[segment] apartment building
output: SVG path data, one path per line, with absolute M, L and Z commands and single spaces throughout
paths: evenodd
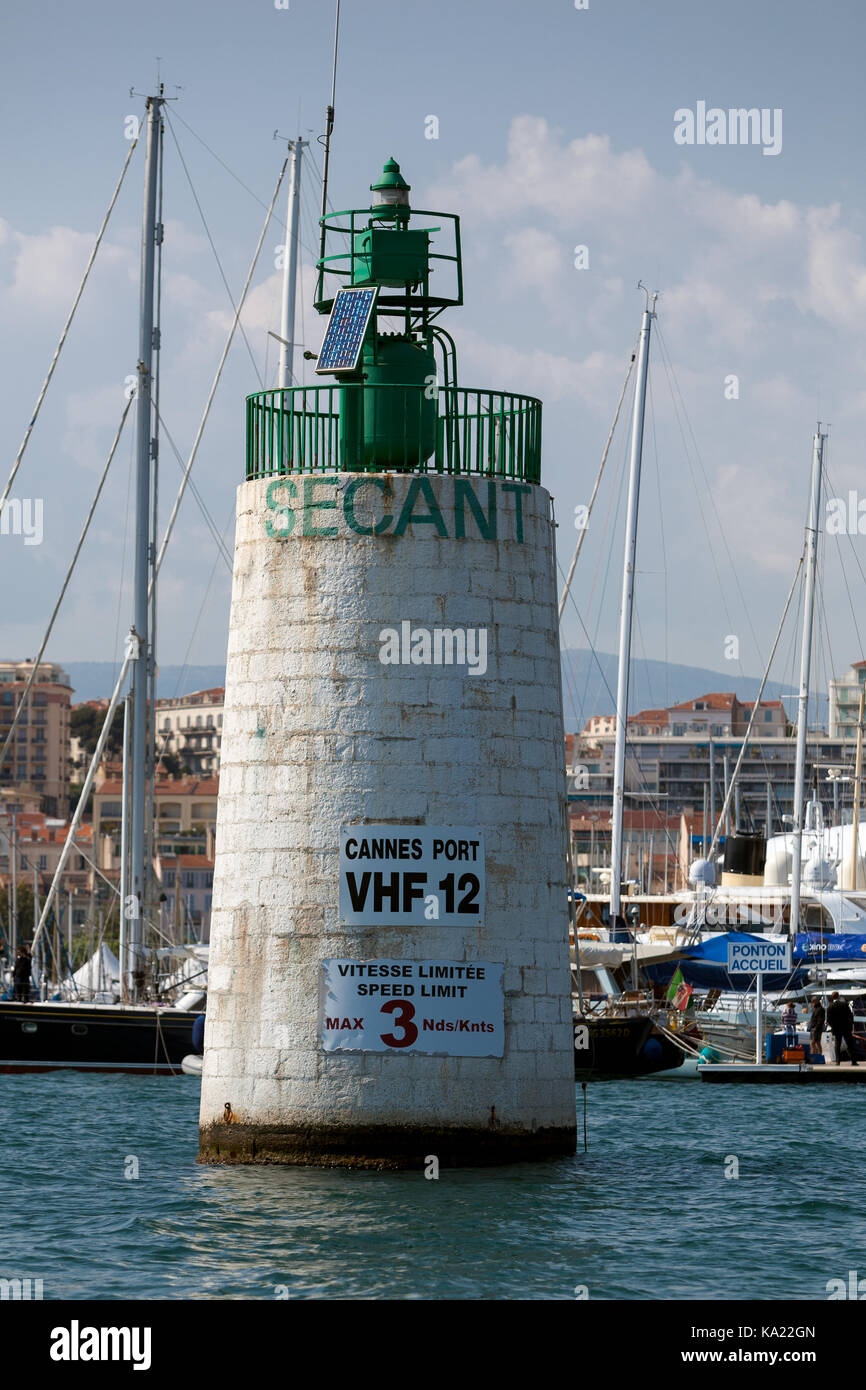
M 213 858 L 213 841 L 216 819 L 219 778 L 158 778 L 154 790 L 154 808 L 156 828 L 155 851 L 160 854 L 203 853 Z M 120 836 L 122 809 L 122 780 L 116 776 L 106 776 L 93 795 L 93 823 L 94 843 L 99 847 L 100 867 L 105 873 L 119 868 Z
M 25 703 L 23 691 L 33 669 L 33 661 L 0 661 L 0 743 L 4 742 L 16 713 L 23 702 L 25 706 L 20 715 L 12 744 L 0 773 L 0 788 L 14 788 L 38 794 L 41 811 L 51 817 L 65 817 L 69 810 L 70 748 L 69 714 L 72 691 L 68 675 L 59 665 L 42 661 L 39 665 L 36 676 Z
M 38 901 L 43 901 L 54 878 L 69 830 L 69 822 L 49 817 L 38 811 L 17 810 L 5 805 L 0 812 L 0 887 L 11 889 L 14 884 L 19 891 L 24 886 L 35 891 Z M 55 916 L 68 930 L 70 911 L 75 925 L 84 920 L 94 879 L 92 865 L 94 861 L 92 827 L 84 822 L 78 828 L 59 885 Z M 32 921 L 18 923 L 29 938 L 34 925 Z
M 162 906 L 163 927 L 167 935 L 177 942 L 188 942 L 191 938 L 203 944 L 209 941 L 214 865 L 213 855 L 187 853 L 158 855 L 156 863 L 156 873 L 165 896 Z
M 861 692 L 866 684 L 866 661 L 860 661 L 852 664 L 844 676 L 829 681 L 829 729 L 831 737 L 842 739 L 852 739 L 856 737 Z
M 157 756 L 170 754 L 178 758 L 193 776 L 204 777 L 216 775 L 219 770 L 224 701 L 224 688 L 217 687 L 173 699 L 161 699 L 156 701 L 156 742 Z
M 713 692 L 662 710 L 644 710 L 630 716 L 625 768 L 625 789 L 628 807 L 654 802 L 670 815 L 693 809 L 701 815 L 705 795 L 718 814 L 725 795 L 725 777 L 733 772 L 754 705 L 740 700 L 731 692 Z M 792 813 L 795 776 L 795 731 L 780 700 L 760 703 L 739 781 L 738 799 L 743 823 L 765 827 L 769 800 L 771 830 L 782 830 L 782 817 Z M 829 817 L 842 817 L 853 801 L 853 743 L 812 730 L 807 735 L 806 786 L 816 788 Z M 604 734 L 595 733 L 592 720 L 565 750 L 569 769 L 569 801 L 586 805 L 609 804 L 612 795 L 615 734 Z

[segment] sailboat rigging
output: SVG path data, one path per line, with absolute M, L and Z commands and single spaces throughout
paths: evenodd
M 189 992 L 179 1007 L 166 1007 L 160 999 L 146 1001 L 146 962 L 153 954 L 142 939 L 145 925 L 156 931 L 152 847 L 155 599 L 157 580 L 229 351 L 242 313 L 288 164 L 283 163 L 161 544 L 156 544 L 156 480 L 159 416 L 159 267 L 162 232 L 161 192 L 163 86 L 148 99 L 143 212 L 136 405 L 135 557 L 133 615 L 121 666 L 49 889 L 37 911 L 31 950 L 44 958 L 38 986 L 43 997 L 38 1003 L 0 1000 L 0 1070 L 48 1070 L 61 1069 L 178 1072 L 182 1058 L 190 1052 L 195 1007 L 203 997 L 200 991 Z M 73 979 L 74 998 L 44 999 L 48 976 L 44 961 L 63 875 L 76 844 L 76 835 L 120 704 L 124 707 L 124 767 L 118 907 L 120 934 L 120 999 L 116 1002 L 84 1003 Z M 42 647 L 43 652 L 133 401 L 128 399 L 99 487 Z M 28 430 L 10 479 L 10 485 L 30 437 Z M 73 314 L 86 282 L 86 274 L 73 307 Z M 70 313 L 60 347 L 73 318 Z

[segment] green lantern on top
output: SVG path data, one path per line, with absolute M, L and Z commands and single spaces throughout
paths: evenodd
M 386 220 L 407 223 L 410 216 L 409 198 L 410 186 L 401 174 L 399 164 L 392 156 L 384 165 L 383 172 L 378 182 L 369 187 L 375 196 L 371 209 L 372 215 L 379 220 Z

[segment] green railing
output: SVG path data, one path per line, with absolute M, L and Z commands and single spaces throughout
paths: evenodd
M 247 479 L 290 473 L 331 472 L 404 472 L 486 476 L 540 483 L 541 402 L 529 396 L 445 386 L 435 390 L 415 384 L 358 384 L 299 387 L 255 393 L 247 397 Z

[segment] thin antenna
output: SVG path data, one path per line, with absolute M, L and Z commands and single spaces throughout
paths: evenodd
M 319 261 L 324 260 L 326 235 L 324 221 L 327 209 L 327 191 L 329 171 L 330 137 L 333 130 L 336 87 L 340 7 L 340 0 L 336 0 L 331 99 L 326 111 L 326 128 L 324 140 L 324 148 L 322 192 L 320 247 Z

